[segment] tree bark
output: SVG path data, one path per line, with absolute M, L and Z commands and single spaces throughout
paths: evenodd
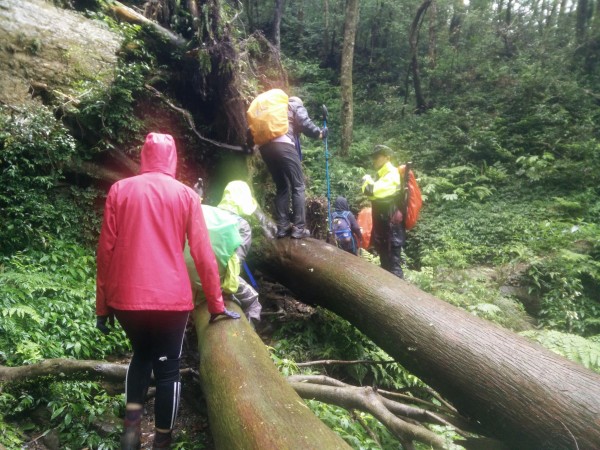
M 589 18 L 589 5 L 588 0 L 577 0 L 576 26 L 576 38 L 578 43 L 583 43 L 587 35 L 587 26 Z
M 424 0 L 418 9 L 410 28 L 409 35 L 409 42 L 411 50 L 411 65 L 416 103 L 416 109 L 417 113 L 422 113 L 426 111 L 427 107 L 422 90 L 418 60 L 418 37 L 422 20 L 422 19 L 433 0 Z
M 436 66 L 437 52 L 437 4 L 434 2 L 432 2 L 429 13 L 429 40 L 428 51 L 429 67 L 433 70 Z
M 272 36 L 273 42 L 278 52 L 282 51 L 281 50 L 281 42 L 280 35 L 281 22 L 283 14 L 283 10 L 284 4 L 283 0 L 275 0 L 275 4 L 273 21 L 272 26 Z
M 346 5 L 341 64 L 341 94 L 342 98 L 341 119 L 342 125 L 341 154 L 346 156 L 352 143 L 353 125 L 353 76 L 352 78 L 356 30 L 358 22 L 359 8 L 359 0 L 347 0 Z
M 113 12 L 117 18 L 126 22 L 146 26 L 155 31 L 160 36 L 176 48 L 182 48 L 188 43 L 184 38 L 170 31 L 132 9 L 116 1 L 115 1 L 107 7 Z
M 292 382 L 292 386 L 303 398 L 319 400 L 328 403 L 334 403 L 342 406 L 347 409 L 357 409 L 370 412 L 398 437 L 410 441 L 417 440 L 425 443 L 436 449 L 444 450 L 446 441 L 441 437 L 423 427 L 415 425 L 399 418 L 390 411 L 384 403 L 385 399 L 381 398 L 372 387 L 351 387 L 346 388 L 313 384 L 300 382 Z
M 325 307 L 349 321 L 408 369 L 454 403 L 460 413 L 481 423 L 486 433 L 506 442 L 514 449 L 600 449 L 600 375 L 549 351 L 526 339 L 435 298 L 372 264 L 320 241 L 283 239 L 266 241 L 255 256 L 262 269 L 276 277 L 307 302 Z
M 330 37 L 329 14 L 329 0 L 324 0 L 323 3 L 323 37 L 322 35 L 323 40 L 320 51 L 322 63 L 326 66 L 328 64 L 329 46 Z
M 317 418 L 280 374 L 272 362 L 264 345 L 244 317 L 238 320 L 219 319 L 213 324 L 208 324 L 209 314 L 205 306 L 201 306 L 194 311 L 200 358 L 200 379 L 208 407 L 211 431 L 217 449 L 271 450 L 290 449 L 343 449 L 350 448 L 344 441 Z M 228 308 L 242 312 L 234 305 L 229 303 Z

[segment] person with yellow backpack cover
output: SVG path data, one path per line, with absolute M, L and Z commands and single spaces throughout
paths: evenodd
M 252 237 L 251 227 L 246 219 L 255 214 L 259 220 L 262 212 L 252 194 L 248 184 L 240 180 L 235 180 L 228 183 L 224 190 L 221 201 L 216 207 L 203 204 L 202 208 L 213 251 L 216 259 L 220 277 L 222 293 L 226 299 L 234 302 L 240 306 L 252 326 L 259 322 L 262 308 L 256 290 L 240 276 L 241 270 L 251 245 Z M 189 249 L 186 245 L 184 252 L 189 275 L 192 284 L 201 287 L 201 281 L 194 271 Z M 195 304 L 204 303 L 205 299 L 202 289 L 196 289 Z M 201 198 L 203 194 L 198 188 L 197 192 Z
M 301 165 L 300 134 L 304 134 L 312 138 L 324 139 L 327 135 L 327 128 L 320 128 L 312 122 L 301 99 L 297 97 L 289 97 L 280 89 L 272 89 L 256 97 L 247 111 L 248 130 L 247 145 L 251 148 L 258 145 L 263 159 L 272 177 L 276 187 L 275 204 L 275 219 L 277 227 L 276 238 L 283 238 L 287 236 L 298 239 L 309 236 L 310 232 L 305 227 L 305 191 L 304 176 Z M 291 222 L 289 213 L 290 205 L 290 195 L 292 213 Z

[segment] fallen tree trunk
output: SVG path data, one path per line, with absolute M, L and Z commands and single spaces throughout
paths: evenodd
M 487 433 L 507 443 L 514 449 L 600 449 L 600 376 L 578 364 L 569 361 L 520 336 L 450 305 L 389 274 L 376 266 L 321 241 L 283 239 L 265 241 L 255 256 L 261 268 L 274 276 L 308 303 L 323 306 L 349 321 L 408 369 L 453 402 L 461 414 L 480 422 Z
M 205 306 L 195 309 L 194 316 L 199 345 L 200 361 L 200 381 L 207 402 L 212 435 L 217 449 L 269 450 L 292 449 L 341 449 L 350 448 L 344 441 L 317 418 L 280 374 L 274 365 L 263 343 L 245 319 L 235 320 L 220 319 L 214 324 L 208 325 L 209 314 Z M 235 305 L 229 303 L 228 308 L 237 309 Z
M 90 360 L 81 360 L 61 358 L 56 359 L 47 359 L 35 364 L 14 367 L 0 366 L 0 383 L 9 383 L 27 380 L 30 380 L 49 375 L 60 376 L 73 376 L 84 377 L 92 375 L 111 380 L 125 381 L 127 366 L 104 361 Z

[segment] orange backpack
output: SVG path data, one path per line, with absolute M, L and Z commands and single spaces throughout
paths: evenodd
M 358 213 L 357 218 L 357 222 L 361 230 L 362 238 L 361 244 L 361 248 L 365 249 L 369 249 L 372 227 L 372 207 L 365 207 Z
M 405 183 L 406 167 L 405 164 L 398 167 L 402 182 L 406 185 L 406 197 L 408 200 L 406 206 L 406 216 L 404 219 L 405 227 L 408 231 L 416 225 L 422 205 L 422 197 L 420 189 L 417 183 L 416 178 L 412 170 L 409 169 L 408 179 Z

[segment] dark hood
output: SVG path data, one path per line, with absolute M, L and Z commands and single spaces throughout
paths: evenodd
M 160 172 L 175 177 L 177 164 L 177 155 L 175 143 L 173 137 L 167 134 L 149 133 L 147 136 L 141 152 L 141 163 L 140 174 L 151 172 Z
M 346 198 L 342 197 L 343 196 L 338 196 L 335 201 L 334 204 L 334 209 L 337 211 L 349 211 L 349 206 L 347 201 Z

